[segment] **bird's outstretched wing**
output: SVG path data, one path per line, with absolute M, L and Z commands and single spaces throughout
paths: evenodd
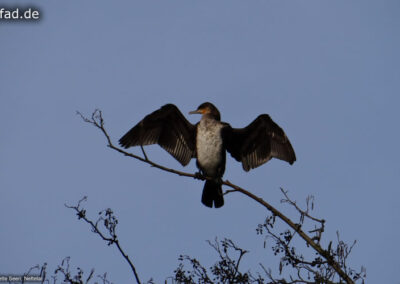
M 191 158 L 195 156 L 195 125 L 191 124 L 183 115 L 175 105 L 171 104 L 166 104 L 159 109 L 148 115 L 141 121 L 124 135 L 119 141 L 120 145 L 126 148 L 133 146 L 156 144 L 158 144 L 167 151 L 184 166 L 188 164 Z
M 292 165 L 296 159 L 295 153 L 289 140 L 283 130 L 266 114 L 262 114 L 255 119 L 251 124 L 244 128 L 236 128 L 226 127 L 224 132 L 226 148 L 233 158 L 242 163 L 243 168 L 246 172 L 267 162 L 274 157 L 286 161 Z

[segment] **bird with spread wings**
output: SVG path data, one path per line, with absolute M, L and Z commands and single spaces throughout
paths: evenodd
M 119 141 L 120 145 L 126 148 L 133 146 L 141 146 L 153 144 L 158 144 L 184 166 L 188 164 L 192 158 L 196 158 L 196 162 L 201 174 L 211 179 L 206 181 L 203 192 L 202 201 L 205 206 L 219 208 L 224 204 L 221 186 L 221 179 L 225 171 L 226 151 L 237 161 L 242 163 L 243 168 L 246 172 L 259 166 L 274 158 L 282 160 L 292 164 L 296 161 L 296 156 L 292 146 L 284 131 L 266 114 L 261 114 L 245 128 L 233 128 L 227 123 L 220 121 L 220 114 L 218 110 L 213 104 L 207 102 L 202 104 L 194 111 L 189 114 L 197 113 L 202 115 L 201 121 L 194 125 L 188 121 L 177 107 L 172 104 L 166 104 L 159 109 L 149 114 L 122 137 Z

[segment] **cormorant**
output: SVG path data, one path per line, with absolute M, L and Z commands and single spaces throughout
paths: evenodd
M 126 148 L 143 145 L 158 144 L 168 152 L 185 167 L 192 158 L 196 158 L 196 164 L 201 174 L 212 179 L 205 182 L 201 201 L 205 206 L 218 208 L 223 206 L 224 202 L 221 186 L 222 178 L 225 170 L 226 156 L 226 150 L 230 153 L 232 157 L 242 164 L 244 170 L 248 171 L 267 162 L 272 158 L 277 158 L 292 164 L 296 161 L 295 153 L 288 138 L 282 129 L 266 114 L 259 115 L 251 124 L 244 128 L 233 128 L 227 123 L 221 122 L 220 113 L 213 104 L 206 102 L 188 114 L 202 114 L 201 120 L 195 126 L 189 122 L 175 105 L 167 104 L 147 116 L 123 136 L 119 141 L 120 145 Z

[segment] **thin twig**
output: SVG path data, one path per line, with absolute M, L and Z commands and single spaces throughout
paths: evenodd
M 306 211 L 305 211 L 298 207 L 296 202 L 292 201 L 287 194 L 287 190 L 286 192 L 283 188 L 280 188 L 281 192 L 284 194 L 285 198 L 286 199 L 282 199 L 281 202 L 288 203 L 295 207 L 298 212 L 302 215 L 307 217 L 312 220 L 323 224 L 326 221 L 323 219 L 318 219 L 310 215 L 309 215 L 308 211 L 308 207 Z
M 144 149 L 142 145 L 140 145 L 142 152 L 145 158 L 145 160 L 149 160 Z
M 79 200 L 79 201 L 77 206 L 72 206 L 65 204 L 64 203 L 65 207 L 75 210 L 77 212 L 78 218 L 82 219 L 91 226 L 93 232 L 94 232 L 100 236 L 103 240 L 108 242 L 108 244 L 115 244 L 121 254 L 125 259 L 128 263 L 135 277 L 138 284 L 141 284 L 138 274 L 135 267 L 129 257 L 124 251 L 121 246 L 115 234 L 114 233 L 112 238 L 107 237 L 99 230 L 97 222 L 95 223 L 87 218 L 86 215 L 86 210 L 80 208 L 81 202 L 88 200 L 86 196 Z

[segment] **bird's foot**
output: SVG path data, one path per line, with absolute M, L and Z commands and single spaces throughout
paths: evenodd
M 205 179 L 204 175 L 200 172 L 197 172 L 194 174 L 195 178 L 194 176 L 195 179 L 204 180 Z

